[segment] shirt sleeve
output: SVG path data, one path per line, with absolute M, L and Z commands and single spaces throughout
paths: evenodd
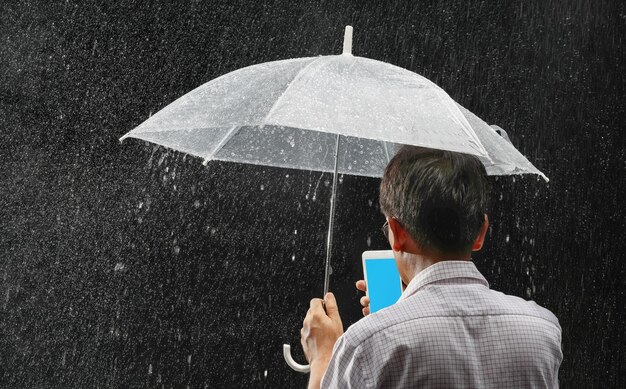
M 363 389 L 368 387 L 364 376 L 365 372 L 360 366 L 361 362 L 362 354 L 359 346 L 353 346 L 346 340 L 345 336 L 341 336 L 334 345 L 333 352 L 327 369 L 321 381 L 321 388 L 333 388 L 343 389 L 354 388 Z

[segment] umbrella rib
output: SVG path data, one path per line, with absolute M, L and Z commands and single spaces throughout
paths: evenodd
M 387 164 L 390 160 L 390 156 L 389 151 L 387 146 L 387 142 L 383 141 L 382 142 L 385 154 L 387 159 Z
M 239 127 L 236 125 L 230 128 L 228 132 L 220 141 L 207 157 L 204 160 L 202 164 L 206 166 L 210 160 L 212 160 L 220 149 L 222 149 L 226 143 L 230 140 L 236 131 Z
M 303 67 L 289 83 L 285 89 L 272 106 L 268 113 L 261 123 L 263 127 L 267 122 L 267 121 L 279 105 L 279 103 L 283 98 L 294 83 L 304 74 L 305 70 L 312 66 L 315 63 L 319 61 L 319 60 L 324 57 L 320 56 L 313 60 L 307 65 Z
M 480 140 L 473 130 L 471 132 L 466 129 L 468 128 L 472 128 L 467 119 L 458 107 L 458 102 L 454 107 L 457 111 L 453 111 L 452 107 L 446 104 L 444 105 L 450 113 L 453 120 L 458 123 L 461 127 L 462 131 L 472 139 L 477 147 L 479 152 L 482 152 L 484 157 L 491 161 L 491 158 L 485 148 L 480 141 Z M 443 89 L 439 88 L 439 93 L 449 96 Z M 458 119 L 461 118 L 461 121 Z

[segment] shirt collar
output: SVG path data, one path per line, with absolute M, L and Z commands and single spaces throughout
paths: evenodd
M 447 279 L 462 278 L 470 278 L 489 288 L 489 284 L 478 270 L 473 262 L 469 260 L 446 260 L 435 263 L 423 270 L 414 277 L 407 286 L 399 299 L 402 300 L 409 297 L 428 284 Z

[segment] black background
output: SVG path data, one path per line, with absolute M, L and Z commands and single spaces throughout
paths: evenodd
M 426 76 L 483 119 L 506 129 L 514 144 L 552 180 L 547 184 L 531 176 L 494 178 L 488 242 L 475 261 L 494 289 L 533 300 L 555 312 L 563 328 L 562 388 L 624 388 L 625 313 L 624 218 L 624 51 L 626 8 L 617 1 L 588 0 L 572 1 L 339 1 L 301 2 L 285 1 L 199 1 L 73 2 L 3 1 L 0 7 L 0 386 L 9 388 L 172 387 L 304 387 L 307 377 L 291 371 L 282 359 L 282 343 L 292 344 L 296 360 L 304 362 L 298 334 L 310 298 L 321 296 L 331 176 L 326 174 L 223 163 L 201 164 L 201 160 L 136 140 L 119 143 L 118 138 L 175 99 L 211 79 L 244 66 L 278 59 L 341 53 L 344 25 L 355 26 L 354 54 L 386 61 Z M 332 280 L 346 327 L 361 317 L 354 283 L 361 275 L 359 260 L 362 250 L 387 248 L 379 228 L 383 221 L 377 205 L 378 180 L 344 176 L 339 187 Z

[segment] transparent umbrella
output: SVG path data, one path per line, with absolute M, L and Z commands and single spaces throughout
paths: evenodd
M 210 81 L 178 99 L 123 136 L 120 140 L 130 137 L 148 141 L 203 158 L 205 163 L 215 160 L 330 172 L 334 173 L 326 253 L 324 295 L 328 292 L 337 173 L 374 177 L 381 177 L 387 163 L 401 145 L 412 145 L 468 153 L 479 157 L 490 174 L 512 174 L 533 173 L 546 177 L 490 126 L 458 104 L 436 85 L 420 75 L 387 63 L 351 55 L 352 27 L 347 26 L 344 38 L 344 49 L 341 55 L 301 58 L 262 63 L 237 70 Z M 306 372 L 309 366 L 297 364 L 291 357 L 289 345 L 284 345 L 284 355 L 289 365 L 296 370 Z

